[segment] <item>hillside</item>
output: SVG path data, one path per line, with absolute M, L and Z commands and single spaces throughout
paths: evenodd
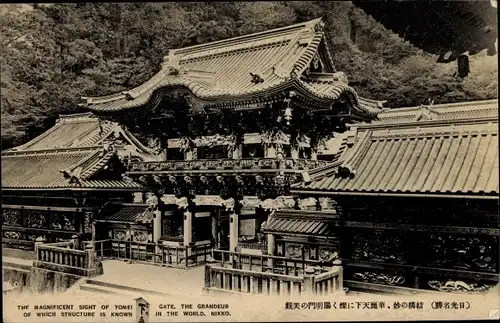
M 47 129 L 59 113 L 79 112 L 77 105 L 81 96 L 106 95 L 139 85 L 158 71 L 163 57 L 169 48 L 175 48 L 227 38 L 282 26 L 323 16 L 325 18 L 327 35 L 337 69 L 346 72 L 353 87 L 363 96 L 387 101 L 389 107 L 416 105 L 433 101 L 439 103 L 497 98 L 497 57 L 480 53 L 471 58 L 471 75 L 464 80 L 455 76 L 456 64 L 436 64 L 437 57 L 426 54 L 386 29 L 349 2 L 330 2 L 248 2 L 182 3 L 178 2 L 158 3 L 126 3 L 122 4 L 104 3 L 41 5 L 0 5 L 0 25 L 2 38 L 1 73 L 1 105 L 2 149 L 24 142 Z

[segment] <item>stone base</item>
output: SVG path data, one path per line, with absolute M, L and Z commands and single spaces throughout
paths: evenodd
M 66 273 L 52 271 L 46 269 L 32 267 L 30 274 L 29 284 L 31 291 L 38 293 L 47 293 L 64 292 L 80 279 L 84 279 L 84 277 Z
M 17 283 L 18 287 L 14 292 L 17 293 L 25 291 L 29 291 L 29 285 L 30 271 L 18 268 L 10 268 L 5 266 L 2 268 L 3 274 L 3 282 L 9 282 L 13 284 Z

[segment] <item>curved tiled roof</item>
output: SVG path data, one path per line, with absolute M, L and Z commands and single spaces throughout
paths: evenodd
M 110 203 L 105 206 L 99 213 L 97 220 L 103 222 L 111 221 L 115 221 L 133 223 L 149 222 L 153 219 L 154 215 L 152 211 L 150 206 L 142 204 L 126 204 Z
M 116 144 L 116 149 L 108 149 L 106 142 L 112 136 L 123 136 L 124 141 L 135 147 L 137 152 L 136 156 L 146 160 L 155 159 L 154 152 L 143 145 L 126 130 L 113 123 L 107 122 L 100 122 L 98 118 L 89 113 L 61 116 L 52 128 L 25 144 L 2 152 L 1 156 L 2 188 L 7 189 L 55 189 L 59 188 L 88 189 L 141 189 L 140 185 L 119 180 L 108 180 L 94 176 L 108 165 L 111 159 L 119 152 L 126 151 L 126 146 Z
M 425 116 L 429 115 L 434 122 L 445 122 L 476 119 L 487 118 L 498 118 L 498 99 L 491 100 L 464 102 L 445 104 L 436 104 L 429 106 L 424 106 L 411 107 L 388 109 L 378 115 L 378 120 L 374 120 L 372 124 L 381 126 L 394 125 L 398 124 L 403 125 L 408 123 L 417 122 L 428 118 Z
M 153 159 L 154 151 L 140 143 L 130 132 L 123 128 L 118 124 L 106 121 L 102 122 L 96 116 L 86 112 L 85 114 L 61 115 L 54 126 L 30 141 L 22 145 L 7 150 L 1 153 L 26 151 L 27 152 L 41 151 L 59 149 L 75 149 L 91 147 L 102 147 L 105 141 L 114 135 L 122 135 L 131 144 L 137 147 L 145 159 Z
M 90 113 L 65 116 L 60 116 L 55 125 L 51 128 L 37 137 L 26 143 L 10 150 L 21 151 L 26 151 L 52 149 L 57 148 L 84 147 L 93 146 L 100 138 L 99 120 L 91 115 Z M 110 127 L 106 125 L 103 131 L 108 131 Z
M 347 144 L 352 147 L 343 150 L 341 160 L 333 165 L 310 171 L 310 181 L 295 185 L 292 191 L 306 194 L 308 192 L 364 193 L 429 194 L 449 194 L 498 195 L 499 190 L 498 141 L 498 113 L 496 101 L 482 101 L 432 106 L 427 108 L 419 107 L 390 110 L 379 115 L 380 121 L 356 127 L 350 135 L 352 140 L 347 139 Z M 423 115 L 421 111 L 431 110 Z
M 105 152 L 100 149 L 92 148 L 84 148 L 82 149 L 68 149 L 49 152 L 45 151 L 27 152 L 11 152 L 2 154 L 1 162 L 2 170 L 1 168 L 2 176 L 1 180 L 3 189 L 44 189 L 67 188 L 133 189 L 141 189 L 140 185 L 119 180 L 96 179 L 92 177 L 105 166 L 114 155 L 114 152 Z
M 358 98 L 356 92 L 346 84 L 333 84 L 327 89 L 300 81 L 301 77 L 319 50 L 328 52 L 322 29 L 323 23 L 320 18 L 308 22 L 255 34 L 170 51 L 160 71 L 145 83 L 133 89 L 109 96 L 84 98 L 89 109 L 98 112 L 124 110 L 134 108 L 159 101 L 156 95 L 163 88 L 183 88 L 188 90 L 205 105 L 224 104 L 233 101 L 238 101 L 284 90 L 289 87 L 299 84 L 304 95 L 331 105 L 343 92 L 354 96 L 353 104 L 359 113 L 367 113 L 373 115 L 381 111 L 379 107 L 373 106 Z M 323 53 L 322 60 L 327 72 L 335 72 L 330 53 Z M 259 81 L 252 81 L 253 74 Z

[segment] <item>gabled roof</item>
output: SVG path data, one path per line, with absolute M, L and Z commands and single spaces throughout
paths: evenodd
M 404 195 L 409 194 L 430 194 L 438 196 L 444 194 L 479 195 L 498 196 L 499 189 L 498 142 L 498 113 L 497 100 L 466 103 L 395 109 L 379 114 L 379 121 L 357 127 L 338 138 L 343 141 L 341 157 L 335 164 L 309 172 L 310 181 L 295 185 L 291 192 L 303 194 L 314 192 L 327 192 L 339 194 L 365 193 L 374 195 L 384 193 Z
M 61 115 L 54 126 L 30 141 L 24 144 L 2 152 L 2 155 L 7 152 L 20 151 L 40 151 L 56 149 L 65 149 L 91 147 L 101 147 L 105 144 L 121 136 L 122 141 L 121 145 L 134 145 L 146 158 L 155 154 L 153 150 L 143 145 L 131 134 L 125 129 L 118 124 L 107 121 L 102 121 L 98 118 L 90 113 L 83 114 Z
M 151 206 L 143 204 L 121 203 L 109 203 L 101 209 L 98 216 L 97 221 L 102 222 L 111 222 L 134 223 L 150 223 L 154 217 L 154 213 Z
M 263 232 L 268 233 L 291 234 L 310 235 L 331 237 L 333 234 L 332 228 L 333 230 L 332 220 L 338 218 L 334 213 L 326 214 L 320 214 L 316 211 L 296 210 L 282 210 L 273 212 L 263 228 Z
M 95 177 L 96 173 L 105 168 L 111 159 L 115 155 L 115 151 L 106 151 L 94 147 L 87 148 L 45 151 L 21 152 L 11 152 L 2 154 L 1 162 L 2 170 L 2 189 L 55 189 L 65 188 L 82 189 L 86 188 L 99 189 L 142 189 L 138 184 L 121 180 L 114 180 L 100 179 Z
M 85 147 L 94 145 L 100 138 L 99 120 L 91 116 L 91 113 L 60 116 L 55 125 L 37 137 L 22 145 L 11 149 L 8 151 L 17 151 L 40 150 L 58 148 Z M 109 130 L 108 126 L 107 129 L 102 130 Z
M 113 157 L 122 154 L 130 154 L 143 160 L 152 160 L 156 158 L 152 149 L 143 146 L 127 131 L 112 122 L 100 122 L 97 117 L 88 113 L 64 116 L 60 116 L 55 125 L 44 133 L 25 144 L 5 151 L 1 152 L 2 178 L 2 189 L 58 189 L 62 188 L 83 189 L 142 189 L 138 184 L 121 180 L 110 180 L 94 176 L 100 171 L 106 168 Z
M 222 105 L 239 101 L 257 103 L 262 96 L 280 92 L 288 88 L 293 87 L 301 91 L 301 95 L 318 101 L 325 105 L 331 105 L 344 93 L 352 98 L 352 104 L 361 112 L 368 109 L 372 113 L 379 113 L 381 108 L 373 109 L 372 105 L 359 98 L 353 89 L 348 86 L 346 80 L 330 81 L 329 87 L 320 87 L 312 81 L 308 82 L 301 79 L 313 59 L 318 60 L 323 67 L 323 72 L 330 73 L 336 72 L 322 30 L 324 25 L 320 18 L 311 21 L 258 33 L 169 51 L 161 70 L 147 82 L 131 90 L 103 97 L 84 97 L 86 107 L 97 112 L 106 112 L 130 109 L 150 104 L 158 104 L 160 89 L 181 88 L 189 90 L 202 106 L 207 107 Z

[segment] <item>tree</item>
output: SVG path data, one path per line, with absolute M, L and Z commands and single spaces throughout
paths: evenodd
M 285 2 L 233 2 L 101 3 L 56 4 L 50 5 L 0 5 L 0 26 L 2 50 L 1 65 L 2 145 L 4 149 L 25 142 L 48 128 L 60 113 L 80 112 L 78 105 L 81 96 L 97 96 L 115 93 L 140 85 L 157 72 L 168 50 L 258 32 L 320 17 L 324 17 L 326 39 L 329 43 L 336 69 L 347 74 L 351 84 L 361 96 L 388 101 L 387 106 L 394 107 L 419 105 L 433 99 L 438 103 L 497 98 L 497 56 L 476 55 L 470 59 L 471 75 L 463 80 L 455 75 L 456 64 L 436 64 L 437 58 L 424 53 L 385 28 L 351 3 L 343 1 Z

